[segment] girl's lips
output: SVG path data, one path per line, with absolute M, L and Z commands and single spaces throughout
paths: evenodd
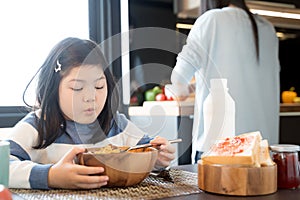
M 95 113 L 95 109 L 93 108 L 87 108 L 89 109 L 85 109 L 84 112 L 85 113 L 89 115 L 94 114 Z

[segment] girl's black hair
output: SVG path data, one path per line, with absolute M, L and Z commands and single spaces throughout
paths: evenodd
M 94 42 L 90 40 L 84 40 L 76 38 L 66 38 L 57 44 L 50 52 L 42 66 L 40 67 L 39 72 L 38 82 L 36 90 L 37 106 L 33 109 L 40 109 L 40 117 L 36 117 L 38 136 L 37 144 L 32 147 L 38 149 L 45 148 L 54 142 L 66 129 L 66 121 L 59 105 L 59 84 L 64 75 L 68 74 L 73 67 L 88 65 L 96 65 L 102 68 L 106 77 L 108 94 L 103 110 L 97 118 L 100 126 L 105 134 L 107 135 L 111 127 L 113 120 L 113 115 L 116 111 L 117 99 L 117 95 L 112 93 L 117 91 L 115 86 L 115 82 L 102 52 L 98 45 Z M 61 70 L 56 72 L 54 68 L 58 68 L 58 65 L 61 65 Z M 25 89 L 23 96 L 25 95 L 27 89 Z
M 231 4 L 244 10 L 248 15 L 252 24 L 253 36 L 255 43 L 256 52 L 257 60 L 259 60 L 259 40 L 258 29 L 257 24 L 252 13 L 250 11 L 245 2 L 245 0 L 201 0 L 201 6 L 200 4 L 201 12 L 202 14 L 208 10 L 217 8 L 221 8 L 229 6 Z

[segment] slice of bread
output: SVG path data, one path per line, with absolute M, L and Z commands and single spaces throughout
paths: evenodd
M 270 156 L 269 147 L 268 141 L 265 139 L 260 142 L 260 164 L 262 167 L 265 166 L 271 166 L 275 164 L 273 161 Z
M 263 139 L 259 131 L 256 132 L 252 132 L 239 135 L 231 138 L 227 138 L 221 139 L 217 141 L 212 145 L 210 149 L 201 156 L 203 164 L 211 164 L 234 165 L 245 165 L 249 166 L 260 167 L 260 141 Z

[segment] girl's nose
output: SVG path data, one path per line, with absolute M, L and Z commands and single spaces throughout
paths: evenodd
M 84 102 L 94 102 L 95 100 L 95 98 L 91 97 L 84 97 Z
M 95 100 L 95 91 L 94 90 L 90 90 L 86 92 L 83 97 L 83 101 L 86 102 L 94 102 Z

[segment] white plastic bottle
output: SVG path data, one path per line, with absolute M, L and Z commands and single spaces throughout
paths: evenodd
M 204 127 L 204 131 L 201 144 L 203 144 L 201 148 L 203 152 L 208 150 L 210 147 L 217 139 L 227 137 L 233 137 L 235 134 L 235 103 L 234 101 L 228 92 L 227 79 L 210 79 L 210 92 L 203 104 Z

